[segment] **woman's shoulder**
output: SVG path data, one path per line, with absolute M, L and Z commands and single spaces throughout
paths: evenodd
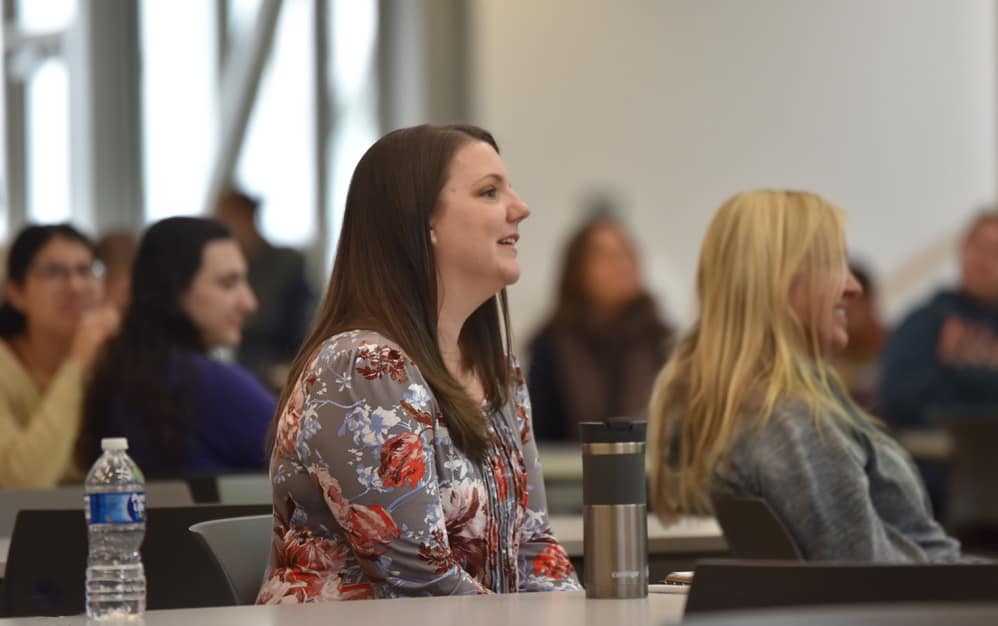
M 411 364 L 412 360 L 400 345 L 395 341 L 377 331 L 361 329 L 340 332 L 325 339 L 316 351 L 312 361 L 312 366 L 317 362 L 329 363 L 333 361 L 344 360 L 353 362 L 358 359 L 399 366 Z
M 338 375 L 347 371 L 356 372 L 366 379 L 371 380 L 387 377 L 398 382 L 405 382 L 413 374 L 419 376 L 418 366 L 397 342 L 376 331 L 359 329 L 340 332 L 326 339 L 317 349 L 305 368 L 306 376 L 312 375 L 320 377 L 325 373 Z
M 829 408 L 819 406 L 813 407 L 801 399 L 788 398 L 779 400 L 770 414 L 745 428 L 736 446 L 744 454 L 763 457 L 784 454 L 790 450 L 798 450 L 802 454 L 821 454 L 833 450 L 848 450 L 854 453 L 857 442 L 856 426 L 847 422 L 846 418 Z
M 22 372 L 26 374 L 26 370 L 21 362 L 16 355 L 13 348 L 6 338 L 0 338 L 0 372 Z
M 395 341 L 377 331 L 364 329 L 355 329 L 341 332 L 329 337 L 320 345 L 319 353 L 336 354 L 347 352 L 364 352 L 379 351 L 383 349 L 397 352 L 404 357 L 408 358 L 401 346 Z
M 179 367 L 190 368 L 197 372 L 198 386 L 232 390 L 236 388 L 261 392 L 270 396 L 274 395 L 252 373 L 238 364 L 204 354 L 191 352 L 182 354 L 176 356 L 176 363 Z

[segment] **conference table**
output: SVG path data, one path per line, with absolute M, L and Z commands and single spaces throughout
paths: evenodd
M 494 595 L 331 602 L 302 605 L 225 607 L 150 611 L 139 622 L 110 622 L 123 624 L 139 623 L 145 626 L 190 626 L 194 624 L 210 624 L 214 626 L 328 626 L 332 624 L 404 624 L 410 626 L 548 626 L 552 624 L 579 624 L 606 625 L 610 624 L 651 625 L 675 624 L 681 622 L 686 596 L 678 593 L 650 593 L 647 598 L 619 600 L 613 599 L 587 599 L 582 591 Z M 86 616 L 0 619 L 0 626 L 83 626 L 88 624 Z

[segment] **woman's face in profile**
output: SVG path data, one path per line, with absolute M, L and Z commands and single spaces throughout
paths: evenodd
M 587 295 L 596 308 L 609 312 L 614 312 L 637 297 L 641 289 L 640 278 L 636 254 L 630 242 L 618 226 L 610 223 L 596 225 L 588 236 L 581 271 L 582 286 Z
M 239 345 L 245 318 L 257 308 L 257 302 L 247 281 L 247 264 L 236 242 L 231 239 L 220 239 L 209 242 L 203 249 L 201 265 L 190 286 L 181 298 L 181 306 L 199 331 L 207 348 Z
M 96 271 L 94 255 L 89 248 L 77 240 L 56 236 L 43 245 L 30 263 L 23 284 L 19 286 L 11 282 L 7 288 L 12 305 L 25 316 L 29 330 L 64 336 L 73 335 L 84 313 L 97 304 L 102 296 L 102 286 Z
M 517 243 L 519 239 L 519 225 L 531 212 L 512 187 L 504 163 L 493 147 L 483 141 L 469 141 L 457 150 L 449 168 L 449 175 L 440 194 L 438 205 L 431 220 L 431 237 L 444 293 L 471 293 L 486 298 L 519 279 L 520 267 L 517 258 Z
M 801 269 L 794 278 L 790 290 L 790 306 L 806 330 L 817 335 L 819 345 L 823 356 L 831 356 L 843 350 L 848 344 L 849 338 L 847 313 L 849 300 L 858 296 L 863 292 L 859 282 L 844 263 L 839 270 L 808 268 Z

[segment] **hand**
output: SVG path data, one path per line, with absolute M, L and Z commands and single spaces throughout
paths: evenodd
M 70 350 L 69 357 L 75 360 L 85 368 L 90 366 L 100 350 L 109 338 L 116 334 L 120 323 L 120 316 L 116 308 L 108 303 L 96 307 L 86 312 L 81 320 L 73 339 Z

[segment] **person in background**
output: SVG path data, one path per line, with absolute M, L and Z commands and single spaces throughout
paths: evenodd
M 827 360 L 848 345 L 847 302 L 862 291 L 845 263 L 844 213 L 815 194 L 790 191 L 756 191 L 736 195 L 721 206 L 709 226 L 701 250 L 697 276 L 698 318 L 658 378 L 650 409 L 651 496 L 655 512 L 668 521 L 680 513 L 711 513 L 714 498 L 725 495 L 761 497 L 779 517 L 806 560 L 843 560 L 905 562 L 952 561 L 963 559 L 959 542 L 948 536 L 933 518 L 927 494 L 907 453 L 848 398 Z
M 131 233 L 123 231 L 112 231 L 100 238 L 96 246 L 96 253 L 97 259 L 103 267 L 104 275 L 105 300 L 114 306 L 121 314 L 128 306 L 131 278 L 131 268 L 135 257 L 136 243 L 135 238 Z
M 880 414 L 877 395 L 880 375 L 880 357 L 882 348 L 886 338 L 886 331 L 879 317 L 877 306 L 876 289 L 869 272 L 858 263 L 850 263 L 850 271 L 860 284 L 861 292 L 854 297 L 846 300 L 847 331 L 849 336 L 848 346 L 839 353 L 831 357 L 831 362 L 856 404 L 872 415 Z
M 922 428 L 933 425 L 933 414 L 948 409 L 994 408 L 998 421 L 998 212 L 985 212 L 974 220 L 963 241 L 960 262 L 962 282 L 958 290 L 942 290 L 929 302 L 911 312 L 888 338 L 883 353 L 883 381 L 880 389 L 885 419 L 895 428 Z
M 637 253 L 632 242 L 619 222 L 608 216 L 597 216 L 580 226 L 569 240 L 563 257 L 554 312 L 530 343 L 531 360 L 528 369 L 528 381 L 535 418 L 535 432 L 538 440 L 569 441 L 578 440 L 578 422 L 621 416 L 644 418 L 649 394 L 656 374 L 666 359 L 673 331 L 659 316 L 654 301 L 643 286 Z
M 249 263 L 249 282 L 260 303 L 257 311 L 247 319 L 242 340 L 236 355 L 237 360 L 272 388 L 279 389 L 283 383 L 290 363 L 303 339 L 313 312 L 313 295 L 306 279 L 304 257 L 296 250 L 273 246 L 264 239 L 257 226 L 258 201 L 242 192 L 231 190 L 222 195 L 217 203 L 216 217 L 229 227 Z
M 897 431 L 913 431 L 943 427 L 941 419 L 966 417 L 978 411 L 998 421 L 998 211 L 986 211 L 974 219 L 963 240 L 960 257 L 961 283 L 957 289 L 945 289 L 907 315 L 887 339 L 883 352 L 880 394 L 884 419 Z M 950 484 L 951 459 L 923 456 L 916 460 L 929 489 L 938 515 L 953 525 L 954 503 L 963 501 L 958 492 L 971 485 Z
M 505 288 L 519 278 L 516 244 L 529 209 L 514 191 L 492 135 L 474 126 L 421 126 L 393 131 L 377 141 L 359 161 L 350 184 L 334 269 L 315 324 L 294 362 L 280 401 L 270 471 L 273 486 L 274 528 L 270 567 L 257 602 L 267 603 L 580 589 L 568 556 L 551 533 L 546 514 L 544 486 L 531 429 L 530 405 L 517 361 L 511 355 Z
M 246 371 L 237 366 L 215 360 L 207 354 L 212 349 L 239 345 L 244 319 L 256 308 L 256 300 L 246 281 L 246 261 L 227 228 L 214 220 L 176 216 L 151 225 L 140 242 L 133 270 L 131 299 L 119 335 L 110 343 L 87 390 L 84 413 L 85 424 L 76 455 L 79 467 L 88 467 L 99 454 L 101 437 L 128 437 L 130 455 L 148 477 L 170 477 L 264 468 L 264 438 L 276 404 L 274 396 Z
M 74 470 L 72 452 L 80 431 L 82 398 L 86 375 L 105 342 L 117 329 L 119 317 L 114 307 L 100 305 L 102 293 L 100 279 L 96 270 L 93 243 L 69 224 L 28 226 L 17 235 L 9 251 L 3 303 L 0 307 L 0 488 L 49 488 L 63 480 L 81 478 Z

